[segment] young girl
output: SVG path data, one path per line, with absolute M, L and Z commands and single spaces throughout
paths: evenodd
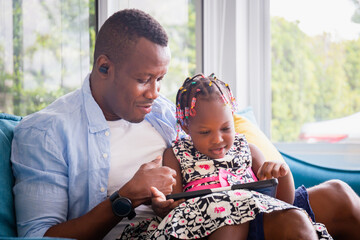
M 172 168 L 177 171 L 176 184 L 172 193 L 220 187 L 266 179 L 274 177 L 279 177 L 279 191 L 293 184 L 289 168 L 282 162 L 268 162 L 264 164 L 264 157 L 256 146 L 247 143 L 244 135 L 235 134 L 233 118 L 233 113 L 235 109 L 235 101 L 227 84 L 217 79 L 212 74 L 209 78 L 202 75 L 198 75 L 187 79 L 179 90 L 177 96 L 177 108 L 176 115 L 179 127 L 178 131 L 180 134 L 180 126 L 187 135 L 185 138 L 177 139 L 173 144 L 172 148 L 166 150 L 163 157 L 164 165 Z M 170 200 L 166 200 L 162 193 L 153 188 L 153 210 L 160 216 L 164 218 L 159 225 L 156 218 L 148 225 L 146 239 L 158 239 L 161 235 L 163 240 L 172 237 L 182 239 L 196 239 L 200 238 L 217 239 L 247 239 L 249 235 L 251 239 L 257 239 L 264 234 L 256 230 L 263 221 L 252 221 L 263 214 L 281 210 L 290 209 L 297 211 L 294 206 L 279 200 L 257 192 L 248 190 L 235 190 L 211 194 L 201 197 L 192 198 L 184 202 Z M 278 192 L 276 196 L 281 196 L 282 200 L 294 202 L 293 191 L 285 192 Z M 318 225 L 319 235 L 326 234 L 324 226 Z M 307 236 L 311 239 L 316 238 L 315 230 L 312 236 Z

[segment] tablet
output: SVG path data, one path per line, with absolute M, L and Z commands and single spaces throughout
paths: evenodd
M 202 196 L 213 193 L 232 190 L 241 189 L 255 190 L 255 191 L 268 195 L 275 198 L 278 181 L 276 178 L 271 178 L 273 179 L 264 180 L 253 182 L 241 184 L 232 185 L 232 186 L 218 188 L 206 189 L 195 191 L 185 192 L 167 195 L 165 199 L 172 199 L 176 200 L 183 199 L 187 199 Z

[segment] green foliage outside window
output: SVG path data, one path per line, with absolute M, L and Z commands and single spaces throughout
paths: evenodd
M 79 31 L 73 23 L 79 16 L 79 9 L 88 8 L 89 13 L 88 18 L 79 20 L 82 24 L 86 24 L 86 29 L 89 29 L 89 42 L 87 47 L 91 56 L 94 50 L 95 34 L 95 0 L 90 0 L 42 1 L 37 1 L 41 9 L 27 9 L 24 5 L 27 1 L 19 0 L 12 0 L 12 51 L 13 55 L 12 64 L 12 71 L 7 70 L 5 66 L 9 59 L 5 59 L 5 41 L 0 41 L 0 111 L 23 116 L 40 110 L 45 107 L 59 97 L 72 90 L 76 87 L 66 85 L 63 81 L 68 74 L 64 67 L 64 57 L 67 53 L 63 52 L 63 47 L 70 40 L 65 36 L 75 35 Z M 45 20 L 50 24 L 50 32 L 37 31 L 33 33 L 36 39 L 32 45 L 25 47 L 24 30 L 24 11 L 31 11 L 34 16 L 40 12 L 47 16 Z M 47 75 L 42 67 L 39 71 L 34 68 L 24 69 L 24 64 L 25 60 L 32 64 L 37 63 L 33 56 L 42 52 L 45 55 L 42 61 L 46 62 L 50 56 L 57 60 L 59 65 L 61 65 L 60 78 L 60 82 L 55 84 L 53 82 L 50 89 L 47 82 L 52 82 L 51 76 Z M 24 78 L 25 73 L 32 78 L 34 83 L 31 87 L 25 87 L 27 79 Z M 61 31 L 58 24 L 59 21 L 53 13 L 53 9 L 61 10 L 60 21 Z M 92 65 L 92 57 L 87 58 L 91 67 Z
M 10 61 L 5 58 L 5 43 L 3 44 L 0 30 L 0 111 L 24 116 L 42 109 L 59 97 L 79 87 L 80 83 L 75 86 L 69 86 L 64 82 L 72 73 L 66 67 L 67 62 L 71 53 L 64 51 L 67 44 L 76 41 L 81 41 L 81 37 L 76 38 L 76 34 L 89 28 L 89 42 L 87 47 L 90 54 L 87 59 L 89 67 L 86 71 L 90 71 L 93 64 L 93 55 L 96 33 L 95 0 L 57 0 L 53 1 L 43 0 L 36 1 L 37 7 L 26 8 L 24 0 L 12 0 L 12 6 L 7 10 L 12 10 L 13 31 L 12 36 L 12 51 L 13 57 L 11 70 L 7 70 L 5 61 Z M 194 75 L 196 67 L 195 46 L 195 0 L 190 0 L 184 4 L 188 4 L 188 21 L 184 24 L 176 24 L 162 23 L 169 36 L 169 43 L 172 53 L 172 59 L 168 73 L 162 83 L 162 93 L 173 101 L 178 88 L 186 77 Z M 28 40 L 29 35 L 24 36 L 24 18 L 25 14 L 41 14 L 50 27 L 47 31 L 36 30 L 32 33 L 35 37 L 35 41 L 30 45 L 23 42 Z M 57 68 L 61 68 L 58 81 L 50 74 L 51 70 L 46 69 L 46 63 L 50 58 L 55 59 Z M 82 30 L 74 23 L 79 21 L 79 14 L 83 14 L 81 21 Z M 36 64 L 38 54 L 43 54 L 40 64 Z M 61 12 L 61 16 L 54 15 L 54 9 Z M 84 9 L 89 12 L 88 16 L 80 12 Z M 25 62 L 31 65 L 30 69 L 23 66 Z M 33 24 L 42 24 L 41 21 L 35 22 Z M 75 54 L 83 54 L 81 51 Z
M 304 123 L 331 119 L 345 116 L 360 111 L 360 39 L 337 42 L 331 40 L 331 35 L 325 33 L 321 36 L 311 37 L 302 32 L 296 22 L 289 22 L 281 18 L 273 17 L 271 22 L 272 74 L 272 140 L 289 142 L 297 140 L 301 127 Z M 5 45 L 0 37 L 0 111 L 23 116 L 42 109 L 59 97 L 71 91 L 76 87 L 66 85 L 63 81 L 69 73 L 64 68 L 63 54 L 58 47 L 67 43 L 68 39 L 62 37 L 56 26 L 54 17 L 48 1 L 39 1 L 42 10 L 46 15 L 47 20 L 55 24 L 51 32 L 36 32 L 36 41 L 30 46 L 24 48 L 23 13 L 29 9 L 23 8 L 25 0 L 12 0 L 12 19 L 13 25 L 12 38 L 12 71 L 7 71 L 6 64 L 10 60 L 5 57 Z M 188 4 L 188 24 L 179 25 L 162 23 L 169 35 L 169 43 L 172 53 L 172 58 L 169 71 L 162 83 L 162 93 L 173 101 L 178 88 L 186 77 L 194 75 L 196 70 L 195 31 L 195 0 L 190 0 Z M 67 0 L 65 1 L 54 1 L 61 10 L 61 27 L 66 34 L 77 34 L 78 30 L 72 24 L 78 16 L 78 12 L 73 9 L 76 4 L 88 9 L 87 27 L 89 31 L 89 39 L 88 48 L 90 53 L 88 58 L 89 68 L 92 66 L 95 37 L 95 0 Z M 50 88 L 46 83 L 52 79 L 42 69 L 30 72 L 24 68 L 24 60 L 35 61 L 34 56 L 40 51 L 58 60 L 61 65 L 61 79 L 56 88 Z M 28 79 L 24 79 L 24 73 L 33 78 L 35 87 L 25 88 Z M 359 22 L 359 13 L 352 16 L 354 22 Z
M 274 17 L 271 21 L 272 75 L 272 140 L 279 142 L 289 142 L 298 140 L 301 127 L 305 122 L 313 122 L 343 117 L 360 111 L 360 38 L 353 40 L 333 41 L 330 34 L 325 33 L 321 36 L 311 37 L 302 32 L 296 22 L 289 22 L 282 18 Z
M 171 100 L 175 103 L 176 94 L 179 88 L 182 84 L 184 80 L 188 77 L 195 75 L 196 71 L 196 27 L 195 29 L 196 21 L 195 0 L 188 0 L 188 20 L 186 24 L 179 25 L 173 24 L 161 23 L 164 27 L 168 34 L 169 40 L 169 44 L 171 51 L 172 58 L 170 64 L 168 72 L 162 82 L 161 93 Z

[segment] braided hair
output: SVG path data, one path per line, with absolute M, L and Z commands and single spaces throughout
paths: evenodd
M 188 121 L 187 120 L 189 116 L 195 116 L 196 114 L 195 106 L 197 98 L 200 96 L 204 98 L 210 98 L 215 96 L 219 96 L 223 101 L 225 105 L 229 105 L 234 113 L 236 110 L 236 102 L 230 89 L 229 85 L 220 80 L 213 74 L 207 77 L 202 74 L 198 74 L 190 78 L 188 77 L 180 88 L 177 93 L 176 100 L 176 107 L 177 131 L 179 136 L 180 129 L 180 125 L 187 125 Z

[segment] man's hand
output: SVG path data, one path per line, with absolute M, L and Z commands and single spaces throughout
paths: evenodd
M 150 187 L 155 187 L 165 195 L 170 194 L 176 182 L 175 178 L 176 174 L 175 170 L 168 167 L 162 166 L 162 157 L 160 156 L 154 160 L 145 164 L 141 165 L 139 169 L 135 174 L 131 180 L 127 183 L 119 190 L 119 194 L 128 198 L 132 201 L 134 208 L 141 204 L 149 200 L 152 196 L 151 192 Z
M 166 200 L 166 196 L 155 187 L 151 187 L 152 199 L 152 207 L 154 211 L 158 216 L 163 217 L 174 208 L 178 206 L 178 205 L 186 200 L 183 199 L 175 201 L 172 199 Z
M 263 163 L 263 164 L 259 169 L 257 173 L 257 176 L 259 180 L 264 180 L 273 178 L 277 178 L 285 176 L 289 173 L 290 170 L 287 164 L 283 162 L 277 162 L 267 161 Z

